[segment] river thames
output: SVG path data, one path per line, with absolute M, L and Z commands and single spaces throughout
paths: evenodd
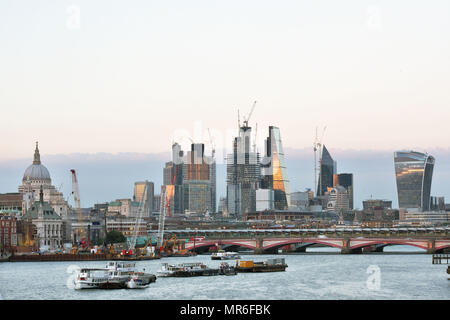
M 270 258 L 285 258 L 288 265 L 286 272 L 248 274 L 240 273 L 235 276 L 227 276 L 184 278 L 160 278 L 146 289 L 132 290 L 75 290 L 70 287 L 71 270 L 75 267 L 104 267 L 106 263 L 102 261 L 84 262 L 11 262 L 0 263 L 0 297 L 6 300 L 85 300 L 232 300 L 327 300 L 331 299 L 344 300 L 352 299 L 361 300 L 383 299 L 394 300 L 419 299 L 432 300 L 450 300 L 450 282 L 446 273 L 447 265 L 432 265 L 431 254 L 413 254 L 415 249 L 399 246 L 384 249 L 389 252 L 381 254 L 341 255 L 329 248 L 315 248 L 305 254 L 253 255 L 242 254 L 242 260 L 263 261 Z M 202 262 L 210 266 L 218 266 L 221 261 L 212 261 L 208 255 L 200 255 L 195 257 L 183 258 L 164 258 L 160 260 L 142 261 L 136 263 L 137 268 L 156 274 L 162 262 L 174 263 L 193 262 Z

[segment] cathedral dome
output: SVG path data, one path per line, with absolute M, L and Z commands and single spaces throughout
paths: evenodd
M 26 180 L 32 181 L 49 182 L 51 181 L 50 174 L 48 170 L 45 166 L 41 164 L 39 151 L 38 147 L 38 143 L 36 143 L 36 147 L 35 151 L 33 164 L 28 167 L 25 171 L 23 178 L 24 183 Z

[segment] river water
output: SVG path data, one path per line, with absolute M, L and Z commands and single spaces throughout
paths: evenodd
M 106 263 L 101 261 L 85 262 L 26 262 L 0 263 L 0 297 L 4 299 L 21 300 L 56 299 L 87 300 L 119 300 L 123 299 L 132 300 L 269 300 L 368 299 L 415 299 L 446 300 L 450 299 L 450 282 L 447 278 L 446 265 L 432 265 L 431 254 L 413 254 L 415 249 L 408 247 L 398 246 L 384 249 L 392 253 L 353 255 L 342 255 L 329 248 L 312 248 L 307 253 L 299 254 L 259 255 L 242 255 L 243 260 L 262 261 L 271 258 L 285 258 L 289 267 L 285 272 L 250 274 L 240 273 L 235 276 L 200 277 L 194 278 L 160 278 L 148 288 L 137 290 L 75 290 L 70 287 L 70 271 L 75 267 L 104 267 Z M 147 272 L 156 273 L 162 262 L 174 263 L 193 262 L 202 262 L 210 266 L 218 266 L 221 261 L 212 261 L 208 255 L 200 255 L 195 257 L 183 258 L 166 258 L 158 260 L 136 262 L 139 269 L 145 268 Z

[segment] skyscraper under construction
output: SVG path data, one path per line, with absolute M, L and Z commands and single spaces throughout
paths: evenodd
M 248 120 L 239 129 L 239 136 L 234 138 L 233 143 L 233 153 L 227 156 L 227 205 L 229 214 L 240 218 L 244 213 L 256 211 L 256 190 L 260 188 L 261 177 L 260 157 L 256 150 L 252 150 L 251 137 L 252 128 L 248 126 Z

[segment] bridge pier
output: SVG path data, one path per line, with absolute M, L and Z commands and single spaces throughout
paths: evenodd
M 361 254 L 363 253 L 362 248 L 352 249 L 346 248 L 342 248 L 341 250 L 341 254 Z
M 375 245 L 371 246 L 362 248 L 362 252 L 365 253 L 377 252 L 379 253 L 383 252 L 384 246 L 380 246 Z
M 428 241 L 427 250 L 427 254 L 433 254 L 437 253 L 437 251 L 435 247 L 435 240 L 433 239 L 434 240 L 430 240 Z

